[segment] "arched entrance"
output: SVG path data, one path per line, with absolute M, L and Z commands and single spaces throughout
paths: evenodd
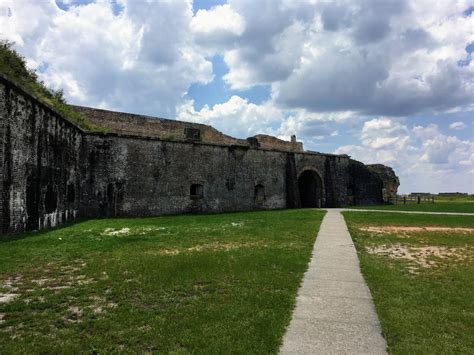
M 311 170 L 306 170 L 302 173 L 301 173 L 298 179 L 298 184 L 300 196 L 301 204 L 302 208 L 317 208 L 324 207 L 323 192 L 323 186 L 322 181 L 320 177 L 315 171 Z

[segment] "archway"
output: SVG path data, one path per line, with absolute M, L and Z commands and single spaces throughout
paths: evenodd
M 298 184 L 300 196 L 301 204 L 302 208 L 318 208 L 323 207 L 324 203 L 323 198 L 323 185 L 320 176 L 314 171 L 310 170 L 306 170 L 298 177 Z

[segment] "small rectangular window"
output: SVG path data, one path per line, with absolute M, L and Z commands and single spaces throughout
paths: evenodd
M 203 185 L 199 184 L 192 184 L 190 187 L 190 198 L 193 199 L 202 199 L 203 197 Z
M 196 141 L 200 141 L 201 140 L 200 133 L 200 129 L 192 128 L 185 128 L 185 135 L 186 139 L 188 139 Z

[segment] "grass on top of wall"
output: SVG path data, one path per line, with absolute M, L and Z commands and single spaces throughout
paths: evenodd
M 474 216 L 425 215 L 359 212 L 343 212 L 358 252 L 362 272 L 371 291 L 384 334 L 388 344 L 388 351 L 392 354 L 471 354 L 474 347 Z
M 276 353 L 290 319 L 298 288 L 308 264 L 324 211 L 306 209 L 205 215 L 188 215 L 151 218 L 91 220 L 66 227 L 47 231 L 0 238 L 0 293 L 14 298 L 0 305 L 0 353 L 56 353 L 95 352 L 224 353 Z
M 82 128 L 89 131 L 105 131 L 105 129 L 95 124 L 87 117 L 71 108 L 66 102 L 62 89 L 54 91 L 48 88 L 43 82 L 39 80 L 35 70 L 29 69 L 24 58 L 17 52 L 13 48 L 13 43 L 5 40 L 0 40 L 0 72 L 6 77 L 27 92 L 33 95 L 41 101 L 53 108 L 66 119 L 76 124 Z

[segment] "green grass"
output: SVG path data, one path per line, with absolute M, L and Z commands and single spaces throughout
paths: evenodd
M 348 206 L 348 208 L 361 209 L 393 210 L 406 211 L 414 211 L 437 212 L 453 212 L 470 213 L 474 213 L 474 203 L 472 202 L 460 201 L 462 202 L 454 201 L 436 201 L 435 199 L 435 203 L 427 202 L 423 202 L 419 204 L 413 203 L 408 204 L 386 205 L 379 205 L 357 206 Z
M 393 354 L 448 354 L 459 353 L 472 354 L 474 347 L 474 253 L 474 232 L 461 233 L 450 231 L 438 232 L 423 230 L 419 231 L 380 233 L 359 229 L 369 226 L 435 226 L 474 228 L 474 216 L 415 215 L 357 212 L 343 212 L 359 254 L 362 272 L 370 288 L 388 346 L 389 352 Z M 394 258 L 393 254 L 398 254 L 401 247 L 409 250 L 414 259 Z M 441 257 L 434 255 L 427 255 L 423 258 L 421 253 L 429 249 L 442 251 Z M 382 247 L 392 251 L 383 253 L 374 253 L 373 249 Z
M 195 216 L 191 215 L 138 219 L 109 219 L 88 221 L 40 233 L 29 233 L 0 240 L 0 278 L 3 292 L 20 294 L 14 300 L 0 305 L 4 318 L 0 325 L 0 353 L 38 352 L 51 353 L 99 352 L 222 353 L 273 353 L 277 352 L 294 305 L 297 290 L 310 258 L 312 247 L 325 211 L 309 210 L 288 210 Z M 106 228 L 124 232 L 115 236 Z
M 436 201 L 449 202 L 474 202 L 474 195 L 469 195 L 465 196 L 449 196 L 451 197 L 445 196 L 436 196 L 435 199 Z
M 33 95 L 41 101 L 58 111 L 64 118 L 78 125 L 86 130 L 93 131 L 98 131 L 105 132 L 105 129 L 93 123 L 90 119 L 71 108 L 64 99 L 62 90 L 55 91 L 48 88 L 43 82 L 39 80 L 35 71 L 28 68 L 25 59 L 17 52 L 13 48 L 13 43 L 8 41 L 0 40 L 0 73 L 6 77 L 27 92 Z

